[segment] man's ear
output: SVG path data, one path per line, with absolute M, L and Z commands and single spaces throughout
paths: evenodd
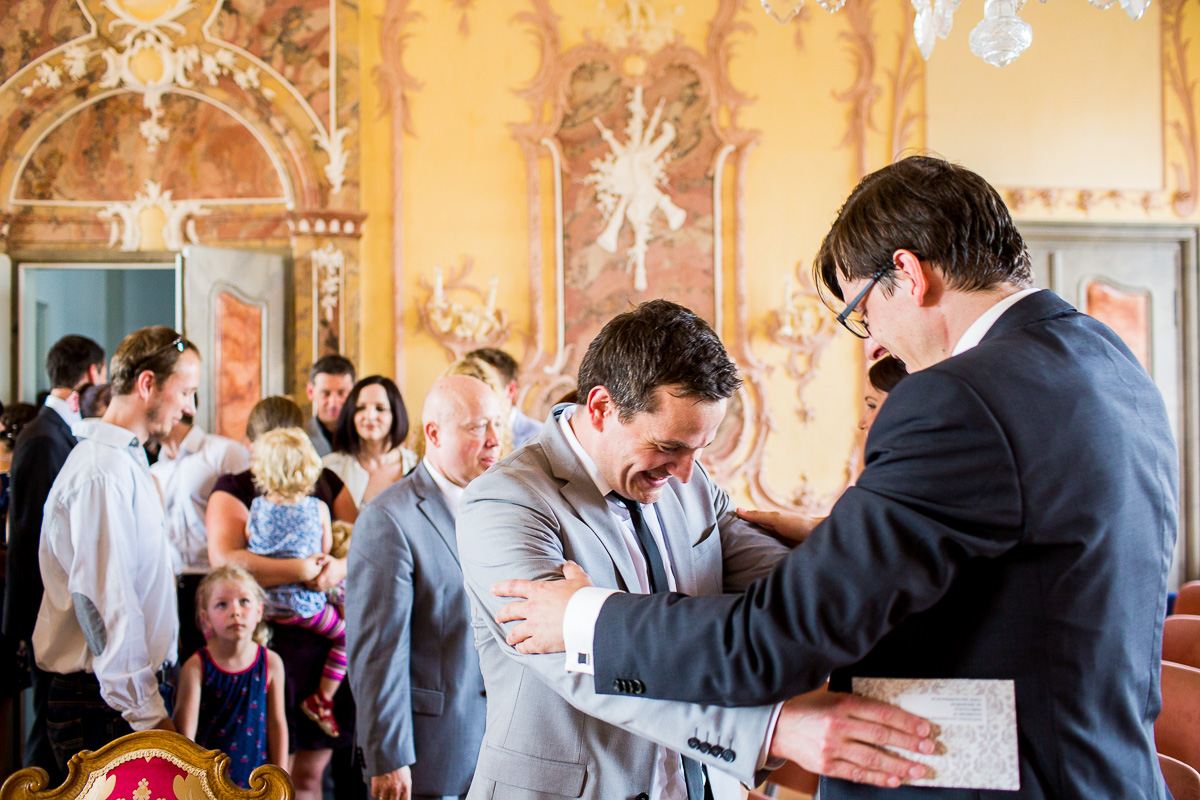
M 601 432 L 604 426 L 605 418 L 614 415 L 616 411 L 616 404 L 606 387 L 602 385 L 593 388 L 589 393 L 585 406 L 587 410 L 589 419 L 594 429 Z
M 437 423 L 433 421 L 426 421 L 423 428 L 427 443 L 435 447 L 438 446 L 438 437 L 439 433 Z
M 898 274 L 896 276 L 898 284 L 894 291 L 909 294 L 918 306 L 924 306 L 929 305 L 936 295 L 936 289 L 929 273 L 930 266 L 926 262 L 922 262 L 914 253 L 905 249 L 897 249 L 893 255 L 893 263 Z
M 314 400 L 314 388 L 313 383 L 310 381 L 306 383 L 305 391 L 307 398 L 310 402 Z
M 516 380 L 510 381 L 506 388 L 506 394 L 510 404 L 515 404 L 518 396 L 518 385 Z
M 155 373 L 151 370 L 146 369 L 141 371 L 137 376 L 135 382 L 135 391 L 138 396 L 143 399 L 149 399 L 157 388 L 155 377 Z

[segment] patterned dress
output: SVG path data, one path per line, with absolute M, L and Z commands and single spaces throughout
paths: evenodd
M 251 771 L 267 762 L 267 693 L 268 673 L 266 649 L 260 645 L 253 666 L 237 673 L 226 672 L 213 662 L 206 646 L 198 651 L 203 665 L 203 673 L 196 741 L 200 745 L 225 752 L 230 758 L 229 776 L 238 785 L 247 788 Z
M 304 558 L 321 552 L 324 529 L 320 511 L 321 501 L 311 496 L 294 503 L 272 503 L 264 497 L 256 497 L 250 505 L 247 527 L 248 537 L 247 550 L 252 553 L 279 558 Z M 322 592 L 306 589 L 301 583 L 291 583 L 267 589 L 267 611 L 269 616 L 293 614 L 302 618 L 312 617 L 320 613 L 326 604 L 326 595 Z

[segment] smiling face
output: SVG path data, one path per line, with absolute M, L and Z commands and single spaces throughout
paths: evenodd
M 393 416 L 386 391 L 382 385 L 370 384 L 363 387 L 358 395 L 353 421 L 359 437 L 364 443 L 384 441 L 388 438 L 393 420 Z
M 147 403 L 146 430 L 151 439 L 161 440 L 167 438 L 184 415 L 196 416 L 195 396 L 198 386 L 200 363 L 199 357 L 192 350 L 186 350 L 179 355 L 172 373 L 163 383 L 161 387 L 155 387 L 151 378 Z
M 625 497 L 644 503 L 656 503 L 671 476 L 685 483 L 690 480 L 695 462 L 702 450 L 712 442 L 726 411 L 727 400 L 710 401 L 690 396 L 677 396 L 670 391 L 676 387 L 659 387 L 655 390 L 656 400 L 655 411 L 636 414 L 627 422 L 621 422 L 616 404 L 603 386 L 592 389 L 586 408 L 590 421 L 598 434 L 594 439 L 593 456 L 598 467 L 613 490 Z
M 210 590 L 205 607 L 200 610 L 201 622 L 215 636 L 229 642 L 245 641 L 251 638 L 258 624 L 263 618 L 264 608 L 254 588 L 239 580 L 220 580 Z

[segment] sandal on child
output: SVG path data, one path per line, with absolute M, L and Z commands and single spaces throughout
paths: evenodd
M 300 710 L 310 719 L 317 724 L 325 735 L 331 738 L 337 738 L 340 732 L 334 716 L 332 700 L 326 699 L 318 693 L 314 693 L 303 700 L 300 704 Z

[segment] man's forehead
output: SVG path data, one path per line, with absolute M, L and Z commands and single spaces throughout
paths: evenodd
M 320 390 L 332 391 L 343 387 L 348 388 L 353 387 L 353 377 L 347 374 L 343 375 L 336 375 L 328 373 L 318 373 L 313 380 L 314 387 Z

